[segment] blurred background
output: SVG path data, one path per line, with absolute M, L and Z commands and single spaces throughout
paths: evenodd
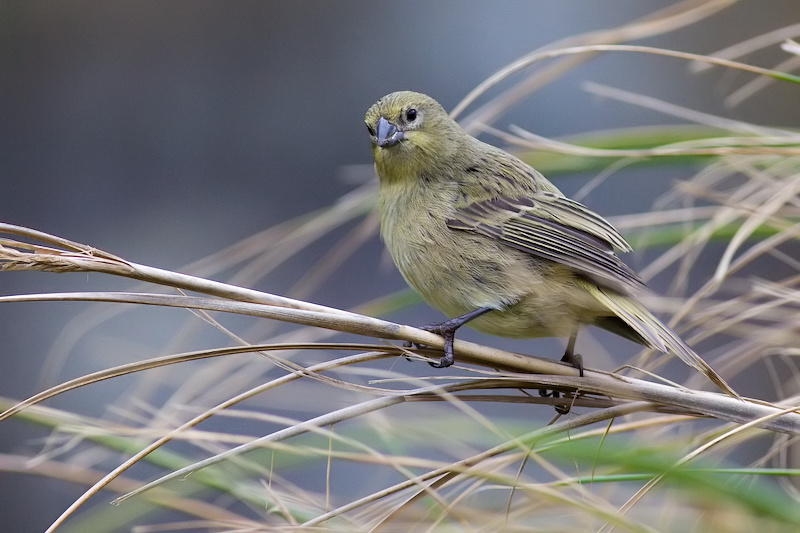
M 175 270 L 283 221 L 327 206 L 370 177 L 371 155 L 362 117 L 369 105 L 388 92 L 406 88 L 430 94 L 449 110 L 486 77 L 528 52 L 567 37 L 621 25 L 671 5 L 690 4 L 726 7 L 696 24 L 634 43 L 707 54 L 754 36 L 800 22 L 800 4 L 794 0 L 724 2 L 666 2 L 654 0 L 443 2 L 296 1 L 172 2 L 0 2 L 0 220 L 82 242 L 139 263 Z M 761 96 L 730 109 L 723 98 L 752 77 L 722 68 L 693 74 L 684 60 L 612 53 L 592 60 L 518 104 L 492 125 L 505 130 L 511 123 L 548 138 L 626 126 L 678 123 L 678 119 L 585 92 L 587 81 L 648 95 L 690 108 L 759 124 L 786 127 L 800 126 L 796 87 L 775 83 Z M 0 393 L 19 400 L 60 381 L 115 364 L 223 342 L 218 332 L 194 332 L 175 343 L 174 334 L 186 318 L 177 311 L 131 312 L 125 318 L 65 342 L 63 332 L 88 305 L 73 303 L 0 304 Z M 0 531 L 41 531 L 84 490 L 82 486 L 1 471 L 0 478 Z M 405 287 L 375 235 L 338 274 L 307 297 L 314 302 L 344 309 Z M 647 210 L 662 192 L 694 171 L 689 167 L 667 172 L 643 169 L 619 171 L 582 201 L 605 216 Z M 10 272 L 0 274 L 0 294 L 128 289 L 132 283 L 99 275 Z M 308 249 L 252 287 L 284 295 L 335 242 L 332 237 Z M 98 416 L 135 384 L 122 379 L 57 399 L 52 405 Z M 12 420 L 0 423 L 0 453 L 33 455 L 43 448 L 48 431 Z M 474 336 L 470 338 L 534 353 L 558 354 L 563 341 L 543 340 L 521 343 Z M 772 68 L 787 56 L 776 46 L 745 58 L 749 63 Z M 416 324 L 438 319 L 435 311 L 419 306 L 389 318 Z M 555 182 L 569 196 L 594 176 L 576 173 Z M 592 358 L 589 365 L 610 369 L 622 362 L 616 354 L 610 362 Z M 638 349 L 621 340 L 606 349 L 631 354 Z M 166 386 L 151 398 L 170 397 Z M 56 342 L 68 353 L 53 354 Z M 487 142 L 503 143 L 485 134 Z

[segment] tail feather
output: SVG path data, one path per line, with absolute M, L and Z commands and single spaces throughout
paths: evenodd
M 700 371 L 722 390 L 738 399 L 742 399 L 723 379 L 716 371 L 712 368 L 674 332 L 657 318 L 642 304 L 633 297 L 624 296 L 608 291 L 588 282 L 584 284 L 590 293 L 612 311 L 640 336 L 644 344 L 651 348 L 675 354 L 686 364 Z

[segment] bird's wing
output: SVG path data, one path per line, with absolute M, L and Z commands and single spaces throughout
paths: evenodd
M 457 209 L 454 217 L 446 222 L 451 229 L 473 232 L 493 238 L 507 245 L 539 257 L 565 265 L 601 286 L 613 289 L 626 294 L 645 287 L 640 278 L 615 255 L 614 248 L 630 252 L 630 247 L 624 239 L 608 222 L 579 203 L 557 194 L 547 192 L 531 193 L 523 198 L 497 198 L 468 204 Z

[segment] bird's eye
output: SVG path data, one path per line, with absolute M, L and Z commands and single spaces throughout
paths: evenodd
M 418 114 L 417 110 L 415 108 L 411 108 L 406 111 L 405 118 L 406 118 L 406 122 L 410 123 L 414 122 L 417 118 Z
M 375 136 L 375 132 L 373 128 L 369 123 L 365 123 L 366 126 L 370 135 L 374 137 Z

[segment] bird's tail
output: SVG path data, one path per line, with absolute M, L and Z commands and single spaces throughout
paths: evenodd
M 651 348 L 675 354 L 686 364 L 700 371 L 726 393 L 738 399 L 742 399 L 723 379 L 716 371 L 712 368 L 674 332 L 657 318 L 642 304 L 634 298 L 620 295 L 587 282 L 585 286 L 590 293 L 613 312 L 639 336 L 644 344 Z

